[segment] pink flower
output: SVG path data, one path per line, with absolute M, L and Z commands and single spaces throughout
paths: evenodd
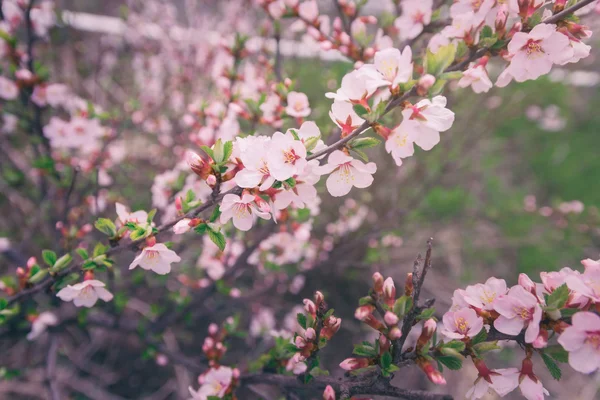
M 342 369 L 350 371 L 359 369 L 367 367 L 369 364 L 369 360 L 365 358 L 348 358 L 343 361 L 339 365 Z
M 600 367 L 600 316 L 594 313 L 581 311 L 572 316 L 572 326 L 566 328 L 559 338 L 558 341 L 569 354 L 569 363 L 574 370 L 584 373 L 591 373 Z
M 330 110 L 329 115 L 332 120 L 336 125 L 342 129 L 342 133 L 348 134 L 352 132 L 362 124 L 366 121 L 357 115 L 359 114 L 354 111 L 353 106 L 351 103 L 344 101 L 335 101 L 332 105 Z
M 180 262 L 181 258 L 173 251 L 167 248 L 165 244 L 161 243 L 157 243 L 153 246 L 145 247 L 142 251 L 132 262 L 129 267 L 130 271 L 138 266 L 146 270 L 151 270 L 160 275 L 163 275 L 169 273 L 171 269 L 171 263 L 176 262 Z
M 494 322 L 494 327 L 500 332 L 510 335 L 518 335 L 526 327 L 525 338 L 526 343 L 532 343 L 538 336 L 540 328 L 539 326 L 542 315 L 542 310 L 536 296 L 527 291 L 521 286 L 514 286 L 509 290 L 508 294 L 498 297 L 494 303 L 494 308 L 500 315 Z
M 309 22 L 313 22 L 318 18 L 319 14 L 318 5 L 316 0 L 309 0 L 307 1 L 303 1 L 298 7 L 298 13 L 301 18 Z
M 453 112 L 446 108 L 447 101 L 444 96 L 437 96 L 430 100 L 426 99 L 422 100 L 415 105 L 404 109 L 402 113 L 404 119 L 413 120 L 417 121 L 419 124 L 416 129 L 412 134 L 414 142 L 425 151 L 431 150 L 440 141 L 440 137 L 439 133 L 450 129 L 454 121 L 455 116 Z
M 173 232 L 176 234 L 183 234 L 189 231 L 192 227 L 190 225 L 190 221 L 192 221 L 188 218 L 183 218 L 183 219 L 177 222 L 173 227 Z
M 288 361 L 287 365 L 286 366 L 286 370 L 292 372 L 296 375 L 302 374 L 303 373 L 307 370 L 307 366 L 305 362 L 306 358 L 299 353 L 295 353 Z
M 325 390 L 323 394 L 323 400 L 336 400 L 336 394 L 334 390 L 331 385 L 328 385 Z
M 542 23 L 535 26 L 529 33 L 521 32 L 516 32 L 508 45 L 509 54 L 512 56 L 511 62 L 507 69 L 508 72 L 516 81 L 521 82 L 531 79 L 536 79 L 541 76 L 550 72 L 553 64 L 562 64 L 573 57 L 573 49 L 567 36 L 556 31 L 556 25 Z
M 395 48 L 389 48 L 375 53 L 374 60 L 374 67 L 383 75 L 384 79 L 390 83 L 392 88 L 397 87 L 399 83 L 406 83 L 411 79 L 413 70 L 412 55 L 411 47 L 406 46 L 403 52 Z
M 327 189 L 332 196 L 337 197 L 343 196 L 349 193 L 352 187 L 363 188 L 369 187 L 374 180 L 372 175 L 376 172 L 377 167 L 376 164 L 371 162 L 366 164 L 345 154 L 341 150 L 336 150 L 330 154 L 327 165 L 321 166 L 319 170 L 321 174 L 330 174 L 326 182 Z
M 272 137 L 269 151 L 267 154 L 267 163 L 271 176 L 280 181 L 284 181 L 292 177 L 302 171 L 306 165 L 306 149 L 301 141 L 295 140 L 291 132 L 284 134 L 280 132 L 276 132 Z
M 433 0 L 406 0 L 401 3 L 402 13 L 400 17 L 396 19 L 394 25 L 399 31 L 399 35 L 401 40 L 413 39 L 423 31 L 424 26 L 429 24 L 431 20 L 433 8 Z
M 443 325 L 442 334 L 443 334 L 450 339 L 462 339 L 471 338 L 477 335 L 483 328 L 483 319 L 477 315 L 477 314 L 472 308 L 464 308 L 456 312 L 450 311 L 444 314 L 443 319 Z
M 15 82 L 0 75 L 0 98 L 7 100 L 12 100 L 16 99 L 19 93 L 19 89 Z
M 402 159 L 412 156 L 414 153 L 414 140 L 415 132 L 419 131 L 420 126 L 418 122 L 410 119 L 404 119 L 397 127 L 392 130 L 385 143 L 385 148 L 387 152 L 391 154 L 397 166 L 401 166 L 403 162 Z
M 582 261 L 585 267 L 584 273 L 579 275 L 577 274 L 569 275 L 565 278 L 565 282 L 569 288 L 577 294 L 589 298 L 595 303 L 600 302 L 600 263 L 589 260 Z
M 309 105 L 308 97 L 304 93 L 292 91 L 293 92 L 288 93 L 287 100 L 288 105 L 286 108 L 286 113 L 293 117 L 307 117 L 311 112 Z
M 194 391 L 190 386 L 189 390 L 193 400 L 204 400 L 211 396 L 214 396 L 222 398 L 228 390 L 233 378 L 233 371 L 230 367 L 221 366 L 217 368 L 211 368 L 203 375 L 199 376 L 199 381 L 201 381 L 201 386 L 198 391 Z
M 493 304 L 497 297 L 506 294 L 507 290 L 506 282 L 502 279 L 499 279 L 492 277 L 487 280 L 485 284 L 479 284 L 468 286 L 465 290 L 465 294 L 464 298 L 465 302 L 474 307 L 484 310 L 493 310 Z
M 264 191 L 271 187 L 275 181 L 275 177 L 271 176 L 267 160 L 267 154 L 269 153 L 271 138 L 264 136 L 250 136 L 243 139 L 237 138 L 236 143 L 236 147 L 240 149 L 239 157 L 245 167 L 235 175 L 235 181 L 237 185 L 243 188 L 254 188 L 258 186 L 260 190 Z
M 355 103 L 360 103 L 371 97 L 380 86 L 387 86 L 391 83 L 383 78 L 380 72 L 369 66 L 364 66 L 356 70 L 355 70 L 345 75 L 342 80 L 341 87 L 334 93 L 330 92 L 326 93 L 326 97 L 334 99 L 336 101 L 347 101 Z
M 56 326 L 59 322 L 57 316 L 51 312 L 41 312 L 32 323 L 32 327 L 31 331 L 27 335 L 27 339 L 31 341 L 36 339 L 46 331 L 49 326 Z
M 103 282 L 96 280 L 86 280 L 82 282 L 74 285 L 69 285 L 62 289 L 57 293 L 57 297 L 64 301 L 72 301 L 77 308 L 82 306 L 90 308 L 95 305 L 95 304 L 99 298 L 107 302 L 112 300 L 113 296 L 106 288 Z
M 473 92 L 478 93 L 484 93 L 489 91 L 493 86 L 493 84 L 490 79 L 488 75 L 487 71 L 483 65 L 477 65 L 471 67 L 464 72 L 462 78 L 458 82 L 458 87 L 465 88 L 471 86 Z
M 518 387 L 518 372 L 517 368 L 509 368 L 507 369 L 498 369 L 485 371 L 485 375 L 482 375 L 481 371 L 473 386 L 466 394 L 466 398 L 471 400 L 483 398 L 488 392 L 491 387 L 498 395 L 502 397 L 511 392 Z
M 255 203 L 254 204 L 255 197 L 249 194 L 244 194 L 240 199 L 240 196 L 233 194 L 228 194 L 224 196 L 220 209 L 221 211 L 220 222 L 223 224 L 227 223 L 230 219 L 233 219 L 233 223 L 236 228 L 242 231 L 247 231 L 251 229 L 254 221 L 254 215 L 266 220 L 270 219 L 270 213 L 259 210 Z
M 548 391 L 543 386 L 540 380 L 533 372 L 533 365 L 531 359 L 526 358 L 523 361 L 521 370 L 519 371 L 513 368 L 506 369 L 503 375 L 506 379 L 506 385 L 507 393 L 513 390 L 514 383 L 518 384 L 522 395 L 529 400 L 544 400 L 544 394 L 549 395 Z M 499 395 L 503 396 L 503 393 L 498 392 Z

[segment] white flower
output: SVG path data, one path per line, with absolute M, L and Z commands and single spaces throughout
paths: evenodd
M 399 35 L 402 40 L 412 39 L 419 35 L 423 30 L 424 26 L 430 24 L 433 10 L 433 0 L 405 0 L 401 3 L 402 13 L 400 17 L 396 19 L 394 25 L 399 31 Z
M 198 391 L 194 391 L 191 386 L 189 389 L 190 393 L 192 396 L 192 400 L 207 400 L 207 397 L 214 396 L 222 398 L 230 387 L 233 376 L 233 371 L 230 367 L 221 366 L 217 368 L 212 368 L 206 373 L 200 376 L 198 380 L 201 380 L 201 386 Z
M 244 168 L 235 175 L 235 181 L 237 185 L 243 188 L 254 188 L 260 185 L 259 189 L 263 191 L 271 187 L 275 180 L 275 178 L 271 176 L 267 160 L 271 138 L 264 136 L 251 136 L 243 139 L 238 138 L 236 141 L 236 147 L 240 152 L 239 156 L 244 166 Z
M 306 149 L 301 141 L 295 140 L 291 132 L 284 134 L 280 132 L 276 132 L 272 137 L 269 151 L 267 154 L 267 163 L 270 174 L 279 181 L 283 181 L 292 177 L 302 171 L 306 164 Z
M 32 330 L 27 334 L 27 339 L 31 341 L 36 339 L 42 334 L 46 331 L 49 326 L 54 326 L 58 324 L 58 319 L 54 313 L 48 312 L 41 312 L 37 317 L 32 324 Z
M 447 102 L 445 96 L 436 96 L 431 100 L 425 99 L 419 102 L 415 105 L 407 108 L 402 111 L 403 118 L 419 122 L 418 129 L 413 135 L 413 139 L 415 143 L 424 150 L 429 151 L 440 141 L 440 137 L 439 133 L 450 129 L 454 121 L 455 116 L 453 112 L 445 107 Z
M 371 185 L 374 180 L 372 176 L 376 171 L 377 168 L 375 163 L 370 163 L 366 164 L 347 155 L 340 150 L 336 150 L 330 154 L 327 165 L 321 166 L 319 172 L 322 174 L 330 174 L 326 182 L 327 189 L 332 196 L 339 197 L 348 194 L 353 187 L 361 188 L 365 188 Z
M 118 216 L 118 221 L 124 226 L 127 222 L 131 222 L 136 224 L 143 228 L 148 228 L 148 213 L 142 210 L 139 210 L 132 213 L 126 206 L 118 202 L 115 204 L 116 212 Z
M 310 115 L 311 111 L 308 98 L 304 93 L 293 91 L 287 94 L 287 102 L 288 104 L 285 110 L 287 114 L 293 117 L 306 117 Z
M 392 130 L 385 143 L 385 148 L 387 152 L 391 154 L 395 162 L 398 166 L 402 166 L 402 159 L 414 155 L 413 134 L 419 130 L 418 122 L 408 119 L 404 119 L 399 126 Z
M 375 53 L 374 60 L 374 67 L 383 75 L 384 79 L 391 83 L 392 88 L 396 87 L 399 83 L 403 83 L 407 82 L 411 79 L 413 70 L 412 55 L 411 47 L 406 46 L 403 52 L 395 48 L 389 48 Z
M 173 227 L 173 232 L 176 234 L 183 234 L 187 232 L 192 228 L 189 224 L 191 220 L 188 218 L 183 218 L 183 219 L 177 222 Z
M 472 66 L 464 72 L 462 78 L 458 82 L 458 87 L 465 88 L 471 86 L 472 90 L 476 93 L 480 93 L 487 92 L 491 89 L 493 85 L 484 66 L 482 65 L 478 65 L 476 66 Z
M 345 75 L 342 80 L 341 87 L 334 93 L 330 92 L 326 93 L 326 97 L 334 99 L 336 101 L 342 101 L 360 103 L 371 97 L 380 86 L 388 86 L 390 82 L 384 79 L 382 75 L 375 69 L 369 66 L 364 66 L 356 70 L 355 70 Z
M 226 194 L 223 199 L 220 208 L 221 212 L 220 221 L 223 224 L 227 223 L 230 219 L 233 219 L 233 223 L 236 228 L 243 231 L 248 231 L 252 227 L 255 215 L 266 220 L 270 219 L 270 213 L 259 210 L 254 203 L 255 197 L 249 194 L 244 194 L 240 199 L 240 196 L 233 194 Z
M 353 106 L 351 103 L 344 101 L 335 101 L 332 105 L 330 110 L 329 115 L 333 122 L 341 129 L 343 133 L 348 134 L 353 131 L 366 121 L 357 115 L 359 114 L 354 111 Z
M 145 247 L 142 251 L 132 262 L 129 267 L 130 270 L 136 268 L 138 265 L 145 270 L 151 270 L 158 274 L 163 275 L 169 273 L 171 270 L 171 263 L 176 262 L 180 262 L 181 258 L 173 251 L 167 248 L 166 244 L 157 243 L 153 246 Z
M 12 81 L 0 75 L 0 98 L 7 100 L 12 100 L 16 99 L 19 93 L 18 86 Z
M 113 296 L 106 288 L 103 282 L 96 280 L 87 280 L 74 285 L 69 285 L 58 292 L 57 297 L 64 301 L 73 301 L 74 305 L 78 307 L 83 306 L 89 308 L 95 305 L 95 304 L 99 298 L 104 301 L 107 302 L 112 300 Z

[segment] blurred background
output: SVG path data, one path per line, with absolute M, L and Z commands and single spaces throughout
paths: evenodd
M 320 354 L 324 365 L 335 375 L 341 374 L 337 364 L 351 353 L 352 345 L 374 334 L 352 317 L 359 298 L 367 294 L 373 271 L 392 277 L 400 287 L 418 253 L 424 253 L 427 239 L 433 238 L 433 268 L 425 285 L 424 298 L 435 297 L 438 318 L 449 308 L 453 290 L 495 276 L 514 284 L 520 272 L 539 280 L 539 272 L 566 267 L 580 269 L 580 259 L 600 257 L 600 112 L 600 42 L 593 36 L 591 56 L 538 80 L 490 90 L 486 95 L 453 87 L 446 94 L 457 119 L 451 130 L 443 133 L 441 143 L 428 153 L 419 149 L 399 169 L 381 147 L 368 152 L 379 166 L 373 186 L 351 192 L 352 200 L 335 200 L 319 185 L 322 212 L 314 224 L 313 237 L 333 236 L 330 256 L 307 271 L 296 265 L 289 271 L 243 275 L 240 285 L 249 288 L 238 301 L 210 298 L 168 327 L 162 351 L 138 338 L 153 335 L 141 325 L 128 332 L 70 327 L 64 353 L 73 364 L 60 370 L 60 380 L 74 392 L 73 399 L 185 399 L 188 385 L 196 385 L 197 371 L 159 359 L 170 348 L 199 359 L 208 324 L 235 314 L 241 315 L 242 326 L 254 325 L 257 332 L 289 326 L 296 318 L 292 309 L 320 289 L 343 322 L 337 338 Z M 125 154 L 122 162 L 109 170 L 113 182 L 105 197 L 110 205 L 103 215 L 114 215 L 112 201 L 125 199 L 132 210 L 153 208 L 151 187 L 156 176 L 182 161 L 164 151 L 163 146 L 188 146 L 172 93 L 182 93 L 186 99 L 208 97 L 213 89 L 208 73 L 213 57 L 205 39 L 234 31 L 252 34 L 263 11 L 243 1 L 116 1 L 91 2 L 56 0 L 56 10 L 66 11 L 46 42 L 39 47 L 54 80 L 69 85 L 74 92 L 109 111 L 145 108 L 158 117 L 140 126 L 127 121 L 114 126 Z M 0 259 L 0 273 L 7 273 L 51 243 L 52 227 L 36 216 L 54 205 L 33 203 L 22 189 L 22 181 L 9 166 L 8 157 L 18 164 L 19 138 L 2 138 L 0 213 L 0 235 L 12 243 Z M 336 132 L 328 114 L 331 102 L 323 94 L 334 89 L 354 64 L 309 46 L 283 27 L 283 75 L 297 81 L 297 90 L 307 93 L 314 118 L 328 142 L 335 140 Z M 0 344 L 0 399 L 45 398 L 43 371 L 44 343 L 19 341 L 17 337 L 3 337 Z M 122 278 L 137 280 L 142 284 L 129 289 L 127 305 L 115 302 L 133 314 L 151 315 L 180 299 L 173 294 L 181 290 L 175 277 L 150 277 L 127 271 Z M 537 372 L 554 399 L 599 399 L 600 373 L 584 376 L 565 368 L 562 381 L 554 381 L 540 363 Z M 476 369 L 468 366 L 459 372 L 446 371 L 448 386 L 434 388 L 417 368 L 403 368 L 393 381 L 400 387 L 425 388 L 462 398 L 476 377 Z M 226 360 L 243 368 L 270 347 L 267 336 L 252 335 L 232 340 Z M 180 245 L 180 271 L 194 270 L 202 248 L 201 239 Z M 509 346 L 491 363 L 495 368 L 518 365 Z M 385 19 L 390 9 L 388 2 L 371 1 L 364 11 Z M 240 399 L 256 399 L 273 389 L 267 387 L 240 393 Z M 194 30 L 179 37 L 170 34 L 173 25 Z M 586 24 L 599 27 L 597 14 L 586 17 Z M 500 65 L 490 65 L 492 80 L 500 71 Z M 93 222 L 93 215 L 80 215 L 81 223 Z M 119 262 L 127 266 L 132 255 L 122 255 Z M 328 12 L 329 2 L 322 1 L 321 13 Z M 83 184 L 79 194 L 82 200 L 88 194 Z M 258 131 L 271 134 L 272 129 L 259 126 Z

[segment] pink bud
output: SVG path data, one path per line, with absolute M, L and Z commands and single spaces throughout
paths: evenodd
M 208 328 L 208 331 L 211 336 L 213 336 L 217 334 L 219 330 L 219 328 L 217 324 L 213 323 L 211 323 Z
M 371 47 L 369 47 L 365 49 L 363 54 L 365 58 L 371 58 L 373 57 L 375 53 L 375 49 Z
M 363 321 L 370 315 L 371 315 L 375 308 L 371 305 L 364 305 L 366 306 L 361 306 L 356 309 L 355 314 L 355 318 L 361 321 Z
M 536 290 L 536 285 L 526 274 L 522 273 L 519 276 L 518 280 L 518 284 L 524 288 L 528 291 L 534 294 L 535 294 Z
M 175 206 L 177 211 L 182 211 L 182 199 L 179 195 L 175 200 Z
M 388 306 L 392 307 L 395 301 L 396 293 L 395 285 L 394 284 L 393 279 L 390 277 L 385 280 L 383 288 L 384 300 Z
M 317 306 L 320 306 L 324 301 L 324 296 L 320 291 L 316 291 L 315 294 L 315 302 Z
M 326 40 L 327 41 L 322 41 L 320 44 L 321 49 L 327 51 L 332 49 L 333 45 L 331 42 Z
M 302 349 L 307 346 L 305 345 L 307 344 L 305 339 L 300 336 L 296 336 L 295 340 L 294 341 L 295 345 L 298 349 Z
M 37 264 L 37 261 L 35 257 L 30 257 L 27 262 L 27 266 L 28 268 L 32 268 L 33 266 Z
M 305 311 L 312 315 L 313 317 L 316 316 L 316 307 L 314 303 L 309 299 L 304 299 L 303 302 Z
M 434 76 L 430 74 L 427 74 L 422 76 L 419 80 L 419 85 L 422 89 L 427 90 L 428 90 L 435 84 L 436 80 Z
M 533 347 L 539 349 L 547 347 L 549 335 L 547 330 L 543 329 L 541 329 L 539 334 L 537 338 L 532 343 Z
M 329 385 L 328 385 L 325 390 L 323 394 L 323 400 L 336 400 L 335 395 L 336 397 L 334 389 Z
M 314 329 L 312 328 L 307 328 L 305 332 L 305 338 L 308 340 L 314 340 L 316 337 L 316 333 Z
M 367 367 L 369 364 L 369 360 L 365 358 L 348 358 L 346 359 L 340 363 L 340 367 L 345 370 L 351 371 Z
M 234 368 L 232 371 L 232 375 L 234 379 L 239 379 L 240 375 L 240 370 L 238 368 Z
M 372 277 L 374 284 L 373 288 L 376 293 L 380 295 L 383 293 L 383 288 L 384 280 L 383 276 L 379 272 L 375 272 Z
M 333 22 L 333 26 L 334 30 L 338 31 L 342 30 L 343 26 L 341 19 L 338 17 L 336 17 Z
M 241 293 L 240 289 L 236 288 L 232 288 L 229 294 L 231 298 L 237 298 L 241 297 Z
M 217 180 L 215 176 L 215 175 L 212 175 L 212 174 L 207 177 L 206 181 L 209 186 L 212 187 L 217 184 Z
M 436 329 L 437 325 L 435 320 L 433 319 L 429 319 L 424 323 L 424 327 L 423 332 L 426 332 L 429 336 L 433 335 L 433 334 Z
M 420 367 L 425 373 L 431 382 L 438 385 L 445 385 L 446 381 L 442 374 L 428 361 L 420 362 Z
M 400 329 L 396 326 L 392 328 L 391 328 L 388 335 L 391 340 L 396 340 L 402 337 L 402 333 Z
M 399 320 L 398 316 L 392 312 L 390 311 L 388 311 L 385 313 L 384 320 L 388 326 L 393 326 L 398 324 Z

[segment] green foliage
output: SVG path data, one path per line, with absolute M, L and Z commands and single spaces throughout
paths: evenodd
M 552 358 L 544 352 L 542 351 L 541 350 L 540 354 L 543 361 L 553 378 L 557 380 L 560 380 L 562 376 L 562 372 L 560 368 Z

